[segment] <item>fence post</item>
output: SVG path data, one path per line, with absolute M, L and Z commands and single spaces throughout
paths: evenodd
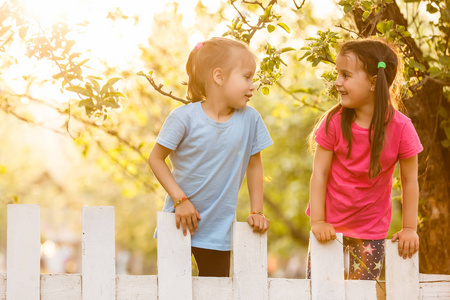
M 82 208 L 82 294 L 84 300 L 108 300 L 115 299 L 115 282 L 116 278 L 115 269 L 115 230 L 114 207 L 108 206 L 88 207 L 86 206 Z
M 258 233 L 254 233 L 250 225 L 245 222 L 234 222 L 233 227 L 233 282 L 234 300 L 268 300 L 268 281 L 267 258 L 267 233 L 262 234 Z
M 418 251 L 412 257 L 405 260 L 398 255 L 398 242 L 393 242 L 390 240 L 386 240 L 386 252 L 385 275 L 387 300 L 414 300 L 419 299 L 420 292 L 419 285 Z
M 6 300 L 19 300 L 23 299 L 32 300 L 38 300 L 40 297 L 40 206 L 33 204 L 8 204 L 7 209 L 7 289 Z
M 312 232 L 310 232 L 311 273 L 311 292 L 312 300 L 334 299 L 345 300 L 344 264 L 343 247 L 338 241 L 334 240 L 324 243 L 320 243 Z M 342 233 L 337 233 L 337 240 L 342 241 L 343 240 Z
M 158 292 L 159 300 L 171 300 L 175 299 L 186 300 L 192 300 L 192 276 L 191 253 L 191 243 L 190 234 L 184 236 L 182 230 L 175 227 L 175 214 L 164 212 L 157 212 L 157 255 L 158 277 Z

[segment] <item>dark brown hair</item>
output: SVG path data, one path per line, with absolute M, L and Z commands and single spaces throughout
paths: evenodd
M 231 59 L 233 54 L 231 50 L 235 49 L 246 50 L 254 58 L 253 54 L 245 43 L 226 38 L 214 37 L 197 45 L 190 53 L 186 66 L 186 71 L 189 78 L 188 83 L 187 98 L 193 102 L 202 101 L 206 99 L 206 85 L 211 78 L 212 72 L 215 68 L 221 68 L 226 72 L 230 71 L 233 65 Z
M 344 55 L 348 53 L 354 53 L 359 60 L 363 69 L 369 78 L 377 75 L 374 94 L 374 110 L 369 129 L 368 139 L 371 146 L 369 174 L 370 178 L 378 177 L 382 169 L 379 160 L 381 152 L 384 146 L 387 125 L 393 117 L 397 106 L 400 99 L 393 94 L 391 98 L 390 88 L 393 83 L 398 71 L 399 63 L 396 50 L 393 45 L 388 45 L 387 42 L 377 39 L 364 39 L 346 42 L 342 46 L 339 55 Z M 310 142 L 314 144 L 314 136 L 322 121 L 326 118 L 326 130 L 331 119 L 334 115 L 341 111 L 341 129 L 348 144 L 348 149 L 347 158 L 350 157 L 352 149 L 352 133 L 351 129 L 352 123 L 356 117 L 354 109 L 344 107 L 339 103 L 324 114 L 316 125 L 310 137 Z M 386 68 L 378 67 L 378 62 L 385 62 Z

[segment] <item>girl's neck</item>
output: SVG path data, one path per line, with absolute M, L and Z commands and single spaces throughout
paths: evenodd
M 355 109 L 355 119 L 354 121 L 359 127 L 368 129 L 372 120 L 373 114 L 373 107 L 369 108 L 366 107 L 365 109 Z
M 213 120 L 220 123 L 224 122 L 228 120 L 232 117 L 234 112 L 234 108 L 228 107 L 224 105 L 222 101 L 215 101 L 213 100 L 218 98 L 216 98 L 208 97 L 208 99 L 202 102 L 201 105 L 206 115 Z

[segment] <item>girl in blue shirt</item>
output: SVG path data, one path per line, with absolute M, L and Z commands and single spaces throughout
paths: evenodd
M 162 127 L 149 158 L 149 164 L 158 180 L 168 193 L 162 211 L 175 212 L 177 228 L 181 228 L 186 236 L 188 230 L 191 235 L 192 252 L 198 265 L 199 276 L 229 276 L 231 241 L 231 225 L 234 220 L 239 189 L 246 174 L 252 212 L 246 220 L 255 232 L 263 233 L 269 228 L 269 220 L 263 215 L 263 172 L 260 151 L 273 143 L 259 113 L 247 104 L 254 90 L 253 78 L 256 67 L 255 57 L 244 43 L 224 38 L 213 38 L 198 44 L 191 52 L 186 67 L 189 78 L 187 96 L 193 103 L 178 108 L 171 112 Z M 165 161 L 169 155 L 173 169 L 171 171 Z

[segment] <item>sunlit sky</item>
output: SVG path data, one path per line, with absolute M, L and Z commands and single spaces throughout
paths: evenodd
M 196 22 L 195 7 L 199 1 L 208 8 L 208 12 L 212 14 L 216 13 L 220 6 L 225 0 L 151 0 L 147 1 L 137 0 L 45 0 L 22 0 L 28 10 L 27 14 L 34 16 L 40 22 L 42 27 L 47 28 L 64 16 L 70 26 L 85 22 L 89 23 L 85 32 L 80 33 L 76 39 L 78 47 L 92 50 L 93 54 L 97 54 L 111 65 L 129 65 L 129 59 L 138 54 L 138 49 L 135 45 L 145 44 L 151 34 L 152 24 L 154 15 L 163 11 L 170 2 L 178 2 L 179 10 L 183 16 L 183 25 L 188 28 Z M 331 0 L 315 0 L 310 2 L 314 7 L 314 15 L 323 18 L 332 13 L 337 5 Z M 135 16 L 139 18 L 139 22 L 135 24 L 133 19 L 123 20 L 116 24 L 106 17 L 107 13 L 116 9 L 120 8 L 124 15 L 131 17 Z M 199 40 L 207 38 L 195 33 L 190 38 L 189 42 L 193 47 Z M 231 19 L 237 14 L 230 4 L 225 12 L 227 18 Z M 216 34 L 221 35 L 223 31 Z

